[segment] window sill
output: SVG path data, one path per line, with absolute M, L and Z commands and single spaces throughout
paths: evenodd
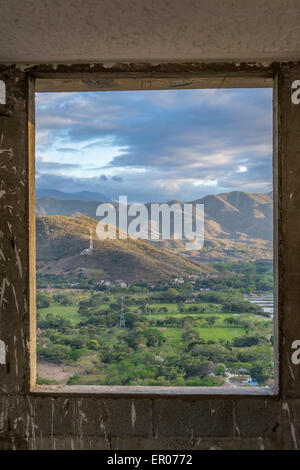
M 35 395 L 50 396 L 95 396 L 118 397 L 195 397 L 215 397 L 254 396 L 271 396 L 276 397 L 277 393 L 274 389 L 266 387 L 234 387 L 230 388 L 220 387 L 180 387 L 142 386 L 113 386 L 83 385 L 75 386 L 45 385 L 36 387 L 30 392 Z

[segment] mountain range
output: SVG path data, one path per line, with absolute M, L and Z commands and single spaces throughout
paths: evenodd
M 37 189 L 36 194 L 37 198 L 50 197 L 56 198 L 64 200 L 91 201 L 106 202 L 110 202 L 112 201 L 101 193 L 86 191 L 67 193 L 59 190 L 51 189 Z
M 273 204 L 272 193 L 251 193 L 238 191 L 212 195 L 208 195 L 204 197 L 190 202 L 194 204 L 204 204 L 205 222 L 205 241 L 204 248 L 197 252 L 185 251 L 185 240 L 158 240 L 151 242 L 161 248 L 174 252 L 180 253 L 192 260 L 208 262 L 213 261 L 234 261 L 242 259 L 248 260 L 272 258 L 273 214 Z M 55 190 L 44 190 L 45 195 L 36 199 L 36 216 L 43 216 L 58 215 L 70 217 L 88 217 L 96 219 L 96 209 L 100 202 L 109 202 L 105 196 L 95 193 L 88 193 L 89 200 L 76 199 L 81 193 L 73 193 L 72 199 L 65 199 L 70 195 L 63 193 L 64 198 L 55 196 Z M 175 203 L 183 205 L 182 201 L 168 201 L 169 206 Z M 98 200 L 90 200 L 90 199 L 97 194 Z M 116 208 L 118 213 L 118 206 L 115 202 L 111 202 Z M 150 214 L 150 202 L 147 206 Z M 160 225 L 156 231 L 161 232 Z

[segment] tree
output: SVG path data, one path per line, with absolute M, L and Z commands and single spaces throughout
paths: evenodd
M 215 372 L 216 368 L 215 364 L 212 361 L 199 359 L 192 359 L 194 360 L 188 362 L 185 368 L 186 372 L 186 378 L 195 377 L 199 377 L 203 378 L 207 376 L 208 374 L 213 373 Z
M 63 345 L 59 344 L 53 344 L 41 350 L 41 356 L 50 361 L 58 364 L 71 362 L 72 358 L 72 351 L 70 347 L 68 346 Z
M 43 308 L 48 308 L 50 305 L 50 298 L 47 294 L 41 293 L 37 293 L 36 298 L 36 304 L 38 309 Z
M 95 350 L 99 349 L 99 344 L 97 340 L 93 339 L 93 340 L 88 341 L 88 344 L 87 342 L 88 349 Z
M 199 333 L 195 330 L 188 328 L 181 334 L 183 341 L 184 341 L 188 343 L 192 342 L 196 342 L 200 341 L 200 337 Z
M 165 340 L 163 335 L 160 330 L 156 329 L 146 329 L 148 330 L 144 330 L 143 334 L 146 339 L 146 343 L 148 347 L 154 346 L 158 346 L 162 344 Z
M 256 381 L 260 384 L 264 384 L 270 376 L 269 371 L 269 367 L 267 362 L 259 360 L 254 362 L 252 367 L 251 370 L 251 375 L 252 379 Z
M 193 356 L 201 356 L 215 363 L 226 363 L 228 359 L 232 358 L 232 353 L 226 349 L 226 348 L 219 344 L 207 344 L 203 345 L 195 345 L 191 350 L 192 357 Z
M 238 320 L 236 318 L 232 317 L 228 317 L 224 319 L 224 325 L 229 326 L 237 326 L 238 324 Z
M 142 319 L 140 315 L 134 312 L 125 312 L 125 320 L 126 328 L 137 328 Z
M 215 323 L 218 318 L 217 316 L 209 316 L 205 318 L 206 322 L 207 322 L 208 326 L 212 327 Z
M 163 301 L 168 302 L 175 302 L 179 295 L 178 291 L 174 288 L 170 288 L 165 292 L 161 293 L 160 299 Z
M 144 343 L 145 339 L 140 330 L 136 329 L 132 329 L 134 330 L 127 330 L 125 337 L 126 338 L 124 338 L 129 347 L 136 350 L 140 345 Z
M 265 341 L 265 338 L 262 337 L 258 335 L 254 336 L 255 335 L 249 336 L 245 336 L 233 338 L 233 346 L 236 347 L 248 347 L 255 346 Z
M 185 306 L 183 302 L 179 302 L 178 304 L 177 302 L 177 309 L 179 313 L 184 313 L 185 311 Z
M 56 303 L 57 302 L 61 304 L 61 305 L 68 306 L 72 305 L 74 302 L 72 296 L 64 293 L 59 293 L 61 294 L 57 294 L 53 297 Z

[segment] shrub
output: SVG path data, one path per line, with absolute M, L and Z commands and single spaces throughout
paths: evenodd
M 51 362 L 53 362 L 59 364 L 69 362 L 72 360 L 72 349 L 68 346 L 63 345 L 59 344 L 52 344 L 43 349 L 39 350 L 42 357 Z

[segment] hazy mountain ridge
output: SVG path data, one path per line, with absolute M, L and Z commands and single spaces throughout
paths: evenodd
M 59 215 L 71 217 L 84 216 L 95 218 L 96 210 L 100 202 L 93 201 L 75 200 L 77 199 L 67 200 L 62 199 L 52 196 L 44 196 L 36 199 L 36 216 L 44 216 Z
M 244 235 L 250 238 L 272 241 L 273 219 L 273 202 L 271 193 L 250 193 L 238 191 L 214 195 L 208 195 L 198 200 L 190 201 L 194 204 L 204 204 L 205 220 L 205 238 L 208 240 L 214 238 L 229 238 L 238 239 Z M 101 202 L 108 202 L 104 200 L 100 201 L 66 200 L 51 196 L 45 196 L 36 200 L 36 211 L 37 215 L 85 216 L 96 218 L 96 209 Z M 169 205 L 176 203 L 182 205 L 183 203 L 179 201 L 169 201 Z M 150 202 L 146 205 L 149 209 Z M 117 208 L 117 204 L 113 203 Z
M 224 193 L 216 195 L 209 195 L 192 203 L 204 204 L 205 218 L 206 223 L 212 221 L 219 225 L 221 231 L 229 235 L 234 238 L 240 234 L 245 234 L 252 238 L 257 238 L 271 241 L 273 232 L 273 201 L 270 193 L 249 193 L 239 191 Z
M 38 198 L 48 197 L 52 197 L 64 200 L 76 200 L 89 201 L 110 202 L 112 201 L 101 193 L 88 191 L 84 191 L 69 193 L 54 189 L 39 189 L 35 192 Z

